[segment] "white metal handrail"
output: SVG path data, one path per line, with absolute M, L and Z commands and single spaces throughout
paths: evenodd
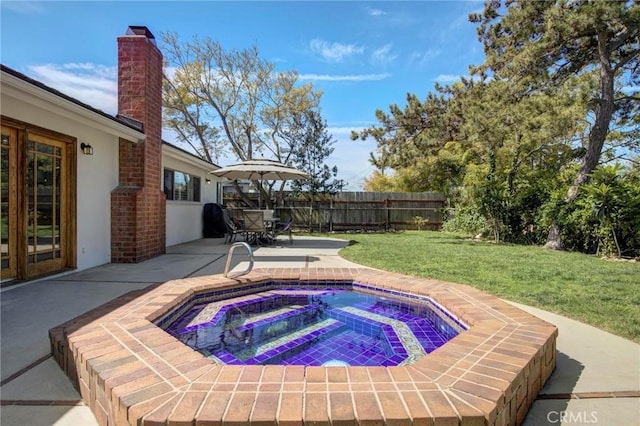
M 246 248 L 248 252 L 249 258 L 249 264 L 246 270 L 238 273 L 228 278 L 233 278 L 238 277 L 244 275 L 248 273 L 252 270 L 254 263 L 254 258 L 253 251 L 250 245 L 245 242 L 236 242 L 231 245 L 228 251 L 223 275 L 226 279 L 228 276 L 228 272 L 233 252 L 238 247 L 242 246 Z

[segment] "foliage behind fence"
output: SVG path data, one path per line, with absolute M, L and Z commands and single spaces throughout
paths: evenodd
M 442 222 L 442 208 L 445 200 L 443 194 L 426 192 L 415 193 L 403 192 L 342 192 L 331 196 L 321 195 L 315 201 L 307 198 L 290 196 L 285 197 L 284 206 L 277 206 L 277 215 L 284 220 L 293 218 L 295 227 L 309 230 L 325 232 L 338 231 L 363 230 L 440 229 Z M 228 206 L 241 208 L 233 197 L 225 200 Z

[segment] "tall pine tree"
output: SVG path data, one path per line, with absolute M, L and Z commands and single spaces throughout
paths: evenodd
M 292 190 L 307 193 L 313 198 L 319 194 L 332 194 L 342 190 L 345 183 L 337 178 L 338 169 L 335 165 L 331 167 L 325 163 L 334 150 L 335 141 L 328 131 L 326 122 L 322 118 L 318 110 L 308 110 L 294 116 L 292 125 L 286 131 L 287 139 L 296 142 L 291 146 L 290 157 L 290 163 L 309 174 L 309 179 L 293 181 L 291 185 Z
M 565 202 L 570 204 L 576 199 L 579 189 L 586 183 L 599 162 L 611 124 L 617 118 L 624 121 L 638 115 L 640 95 L 638 95 L 640 46 L 640 6 L 637 1 L 571 0 L 542 0 L 536 1 L 488 0 L 482 14 L 471 15 L 472 21 L 479 23 L 478 34 L 484 45 L 486 56 L 485 64 L 477 69 L 482 73 L 490 73 L 494 78 L 508 81 L 519 88 L 523 94 L 555 89 L 568 80 L 587 73 L 595 73 L 599 80 L 599 87 L 590 103 L 590 110 L 586 118 L 591 123 L 588 138 L 578 172 L 567 191 Z M 547 247 L 561 248 L 560 232 L 554 223 L 549 232 Z M 632 89 L 622 93 L 616 90 L 616 82 Z

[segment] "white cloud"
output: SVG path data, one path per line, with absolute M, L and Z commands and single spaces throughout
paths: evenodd
M 393 74 L 387 73 L 383 73 L 381 74 L 373 74 L 351 75 L 338 75 L 316 74 L 303 74 L 299 75 L 299 80 L 324 81 L 377 81 L 389 78 Z
M 25 1 L 9 1 L 5 0 L 0 2 L 1 8 L 5 9 L 19 13 L 26 14 L 40 13 L 44 11 L 44 9 L 41 2 Z
M 468 79 L 466 80 L 480 81 L 480 77 L 476 75 L 461 75 L 445 74 L 441 74 L 431 80 L 439 83 L 446 84 L 454 83 L 459 81 L 463 78 Z M 488 77 L 486 81 L 492 80 L 492 77 Z
M 58 67 L 62 67 L 61 68 L 73 70 L 73 69 L 78 70 L 91 70 L 96 69 L 95 65 L 91 63 L 66 63 L 68 64 L 63 64 Z
M 461 76 L 449 74 L 441 74 L 436 77 L 433 80 L 440 83 L 452 83 L 460 80 Z
M 341 62 L 349 57 L 364 53 L 364 48 L 353 44 L 346 44 L 335 42 L 331 43 L 321 39 L 313 39 L 310 43 L 311 52 L 321 55 L 324 60 L 331 62 Z
M 390 54 L 392 46 L 392 44 L 390 43 L 380 48 L 375 50 L 371 55 L 371 62 L 375 64 L 388 64 L 394 61 L 398 56 Z
M 387 12 L 384 11 L 380 9 L 368 8 L 367 9 L 367 13 L 371 16 L 375 16 L 375 17 L 387 15 Z
M 422 67 L 426 66 L 432 60 L 439 56 L 442 52 L 441 50 L 432 48 L 430 48 L 423 52 L 413 52 L 410 56 L 410 60 L 412 64 L 416 64 L 417 66 Z
M 49 64 L 28 66 L 30 73 L 33 78 L 67 95 L 77 99 L 93 107 L 111 114 L 117 113 L 117 68 L 88 63 L 70 63 L 66 64 Z

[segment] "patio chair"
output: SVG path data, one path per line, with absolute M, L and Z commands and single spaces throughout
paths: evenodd
M 242 214 L 243 214 L 244 225 L 243 232 L 246 241 L 250 244 L 262 244 L 268 240 L 268 235 L 263 213 L 261 210 L 243 210 Z
M 275 237 L 274 232 L 276 225 L 280 219 L 277 217 L 275 217 L 275 210 L 271 209 L 262 209 L 265 225 L 267 229 L 268 236 L 275 242 Z
M 225 234 L 225 244 L 230 243 L 235 241 L 235 236 L 244 232 L 242 228 L 238 223 L 234 221 L 229 210 L 227 208 L 223 208 L 222 211 L 224 224 L 225 224 L 226 233 Z
M 293 219 L 289 219 L 288 221 L 284 222 L 280 222 L 276 224 L 273 230 L 273 236 L 274 240 L 278 238 L 276 237 L 281 234 L 288 234 L 290 246 L 293 242 L 292 235 Z
M 265 209 L 261 211 L 263 211 L 263 214 L 265 221 L 268 221 L 275 218 L 275 210 L 271 209 Z

